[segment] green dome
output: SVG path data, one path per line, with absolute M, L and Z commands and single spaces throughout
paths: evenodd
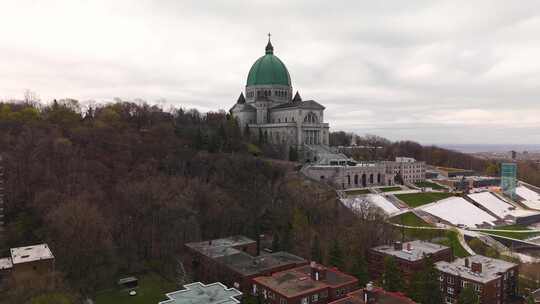
M 291 82 L 289 72 L 284 64 L 277 56 L 273 55 L 273 48 L 269 40 L 267 47 L 266 48 L 266 55 L 261 57 L 254 63 L 249 72 L 247 80 L 247 86 L 258 85 L 280 85 L 291 86 Z

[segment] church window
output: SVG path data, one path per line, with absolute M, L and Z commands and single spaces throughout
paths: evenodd
M 304 122 L 311 123 L 315 123 L 317 122 L 317 118 L 315 114 L 313 112 L 309 112 L 311 113 L 308 113 L 304 119 Z
M 285 119 L 285 122 L 287 122 L 287 116 Z

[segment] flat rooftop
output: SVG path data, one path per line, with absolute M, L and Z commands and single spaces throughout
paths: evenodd
M 247 245 L 256 243 L 255 241 L 244 236 L 238 235 L 225 238 L 199 242 L 187 243 L 186 246 L 207 256 L 213 258 L 215 258 L 238 253 L 240 251 L 234 248 L 235 247 Z
M 13 267 L 13 264 L 11 258 L 7 257 L 8 258 L 1 258 L 0 261 L 0 270 L 2 270 L 9 269 Z
M 241 292 L 233 288 L 228 288 L 219 282 L 205 285 L 204 283 L 196 282 L 184 286 L 185 289 L 165 294 L 169 299 L 158 303 L 161 304 L 236 304 L 241 302 L 236 298 L 242 296 Z
M 486 283 L 501 277 L 502 273 L 506 272 L 511 268 L 517 266 L 516 264 L 501 260 L 478 255 L 474 255 L 467 258 L 457 259 L 450 263 L 443 261 L 435 263 L 435 266 L 439 271 L 461 277 L 469 280 L 484 283 Z M 482 273 L 476 273 L 471 270 L 472 263 L 482 263 Z M 465 259 L 468 259 L 469 263 L 469 267 L 465 267 Z
M 400 293 L 396 292 L 388 292 L 380 288 L 374 288 L 370 293 L 371 299 L 375 299 L 374 302 L 369 303 L 386 304 L 416 304 L 411 299 Z M 348 293 L 347 297 L 328 303 L 330 304 L 365 304 L 364 300 L 365 292 L 364 288 L 356 291 Z
M 14 248 L 10 248 L 11 254 L 12 263 L 15 264 L 30 262 L 41 260 L 55 259 L 53 255 L 47 244 L 41 244 L 37 245 L 29 246 Z
M 316 280 L 312 279 L 311 274 L 311 266 L 307 265 L 304 266 L 284 271 L 272 274 L 271 276 L 263 276 L 255 278 L 254 281 L 289 298 L 329 287 L 333 287 L 357 281 L 357 279 L 349 275 L 340 272 L 336 270 L 319 265 L 318 267 L 326 268 L 326 277 Z
M 397 258 L 409 261 L 415 261 L 422 260 L 424 255 L 434 254 L 444 250 L 448 249 L 449 247 L 442 245 L 419 240 L 414 240 L 414 241 L 402 243 L 404 249 L 400 250 L 396 250 L 393 245 L 384 245 L 372 248 L 372 250 L 389 255 L 393 256 Z M 407 251 L 407 244 L 410 244 L 411 251 Z
M 260 255 L 255 257 L 239 250 L 235 254 L 227 255 L 216 258 L 216 260 L 243 275 L 247 276 L 256 274 L 279 267 L 287 265 L 294 267 L 307 262 L 305 259 L 286 252 L 278 252 Z

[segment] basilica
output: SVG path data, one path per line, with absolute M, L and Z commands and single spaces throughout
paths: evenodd
M 302 100 L 298 91 L 293 95 L 293 91 L 290 74 L 286 66 L 274 53 L 274 49 L 269 38 L 264 55 L 256 60 L 249 71 L 245 88 L 245 92 L 241 93 L 236 103 L 230 110 L 232 115 L 237 119 L 243 131 L 248 129 L 250 133 L 267 138 L 268 142 L 275 144 L 282 144 L 296 148 L 301 151 L 316 151 L 325 150 L 329 143 L 329 124 L 324 122 L 324 111 L 325 107 L 313 100 Z

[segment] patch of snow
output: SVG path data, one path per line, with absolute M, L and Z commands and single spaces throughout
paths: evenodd
M 518 186 L 520 187 L 516 187 L 516 194 L 525 199 L 522 203 L 526 205 L 527 207 L 535 209 L 540 209 L 540 194 L 524 186 Z
M 350 198 L 342 199 L 344 205 L 353 210 L 359 210 L 364 209 L 367 207 L 376 207 L 381 209 L 385 213 L 389 215 L 393 215 L 400 211 L 394 204 L 381 195 L 375 194 L 367 194 L 367 195 L 359 197 Z
M 467 195 L 472 199 L 479 204 L 492 212 L 499 217 L 504 218 L 508 215 L 515 217 L 526 216 L 537 214 L 538 212 L 531 211 L 527 210 L 519 209 L 502 200 L 489 192 L 483 192 Z
M 492 225 L 495 220 L 497 219 L 460 197 L 450 197 L 431 204 L 420 207 L 420 209 L 455 225 L 461 224 L 470 227 L 476 227 L 476 225 L 480 225 L 486 222 Z

